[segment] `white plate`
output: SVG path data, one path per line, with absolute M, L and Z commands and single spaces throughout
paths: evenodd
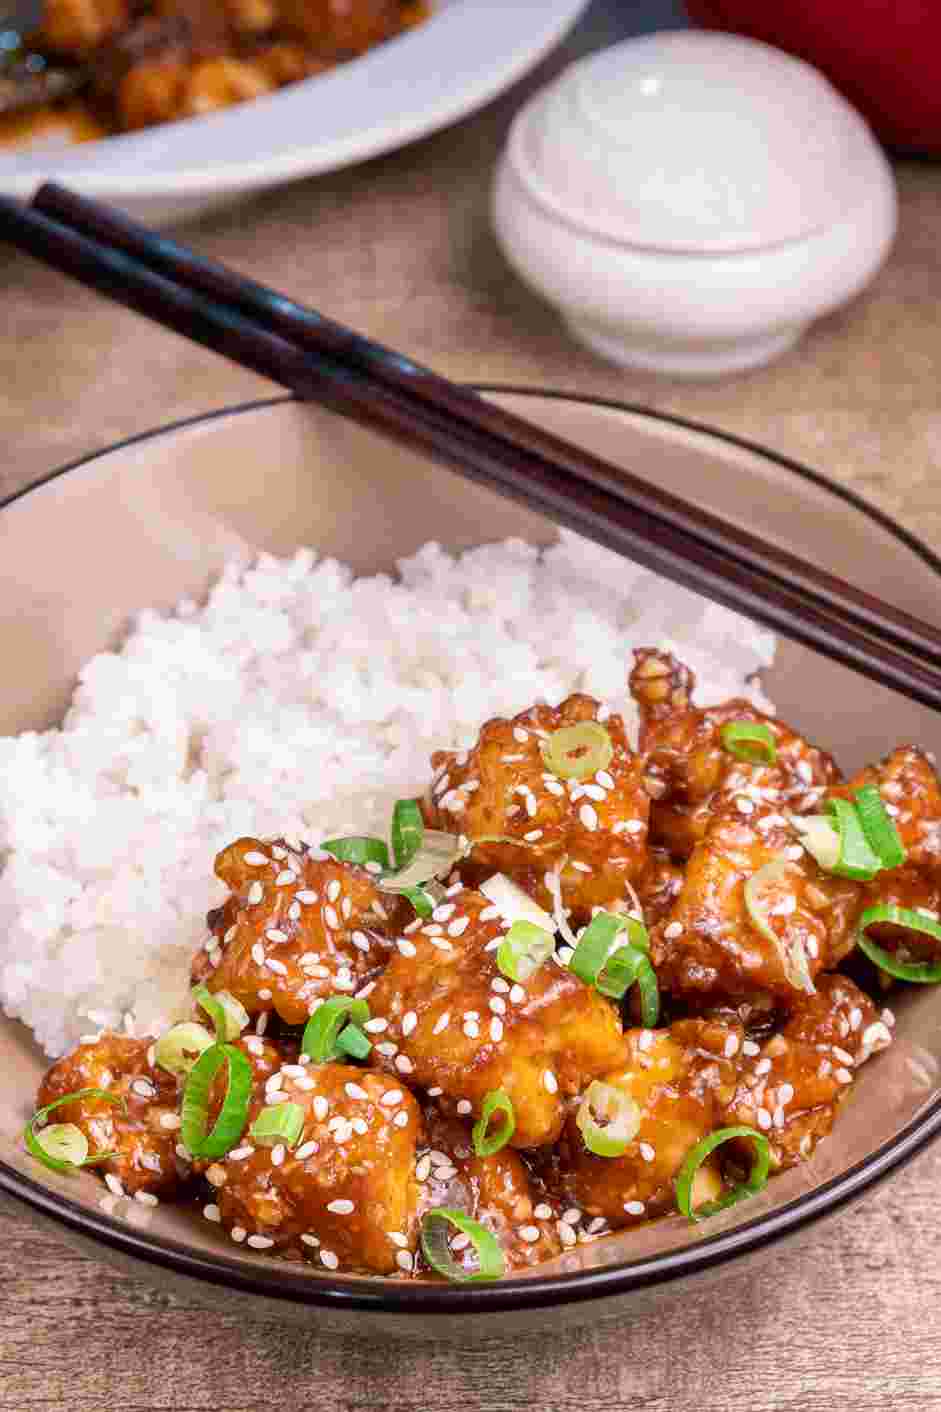
M 178 220 L 281 182 L 344 167 L 415 140 L 475 110 L 518 79 L 560 40 L 584 8 L 587 0 L 437 0 L 436 11 L 425 24 L 330 72 L 219 113 L 61 150 L 0 155 L 0 191 L 28 199 L 41 181 L 55 177 L 83 194 L 110 200 L 152 224 Z

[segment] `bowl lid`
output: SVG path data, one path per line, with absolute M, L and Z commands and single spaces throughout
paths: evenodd
M 511 133 L 509 157 L 532 197 L 569 222 L 618 243 L 696 252 L 727 252 L 765 247 L 799 239 L 835 223 L 864 198 L 873 169 L 874 140 L 861 117 L 813 67 L 768 45 L 737 36 L 694 31 L 666 31 L 622 42 L 572 65 L 522 110 Z

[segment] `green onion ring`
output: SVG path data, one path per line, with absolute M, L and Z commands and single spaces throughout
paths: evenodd
M 865 935 L 868 926 L 880 923 L 889 923 L 930 937 L 941 942 L 941 924 L 914 911 L 885 904 L 880 904 L 865 910 L 859 919 L 857 941 L 860 948 L 874 964 L 890 975 L 913 983 L 934 984 L 941 982 L 941 961 L 916 963 L 904 962 L 882 948 Z
M 762 765 L 773 765 L 777 758 L 777 746 L 774 734 L 767 724 L 743 720 L 728 723 L 720 729 L 720 736 L 724 749 L 736 758 L 747 763 Z
M 633 1097 L 622 1089 L 596 1079 L 586 1089 L 577 1112 L 576 1121 L 586 1148 L 594 1155 L 609 1158 L 622 1155 L 639 1130 L 641 1119 L 641 1110 Z M 604 1125 L 597 1121 L 598 1117 L 608 1120 Z
M 230 992 L 223 990 L 212 994 L 203 983 L 193 989 L 192 998 L 212 1019 L 215 1029 L 217 1041 L 221 1043 L 238 1038 L 250 1021 L 248 1013 L 237 999 Z
M 554 936 L 542 928 L 524 919 L 513 923 L 497 950 L 496 957 L 497 967 L 504 976 L 513 981 L 522 983 L 529 979 L 554 953 Z
M 189 1074 L 183 1091 L 181 1111 L 181 1139 L 184 1146 L 194 1157 L 214 1159 L 225 1155 L 241 1136 L 248 1113 L 253 1083 L 252 1066 L 242 1051 L 229 1044 L 217 1043 L 203 1053 Z M 228 1066 L 227 1089 L 221 1110 L 211 1131 L 207 1131 L 209 1090 L 216 1075 L 225 1062 Z
M 401 894 L 412 906 L 417 915 L 424 919 L 430 918 L 436 904 L 433 897 L 424 889 L 419 887 L 410 887 L 401 889 Z
M 461 859 L 469 849 L 459 841 L 457 836 L 440 830 L 424 829 L 421 844 L 406 866 L 393 872 L 389 872 L 379 880 L 379 885 L 384 891 L 403 893 L 417 887 L 421 888 L 431 880 L 449 872 Z
M 658 1023 L 660 1011 L 660 997 L 656 973 L 649 959 L 644 957 L 645 964 L 639 967 L 636 980 L 641 1004 L 641 1020 L 644 1028 L 653 1029 Z
M 675 1185 L 678 1210 L 693 1223 L 711 1216 L 762 1190 L 767 1183 L 771 1157 L 770 1147 L 767 1138 L 755 1129 L 742 1125 L 718 1129 L 704 1138 L 690 1150 L 677 1176 Z M 755 1145 L 755 1157 L 748 1177 L 725 1195 L 694 1210 L 692 1206 L 692 1189 L 696 1174 L 703 1163 L 719 1145 L 736 1138 L 750 1139 Z
M 341 1030 L 336 1041 L 336 1048 L 338 1052 L 360 1060 L 367 1058 L 372 1048 L 372 1044 L 362 1029 L 354 1023 L 347 1023 Z
M 594 776 L 596 772 L 607 768 L 614 754 L 614 746 L 608 731 L 600 722 L 589 720 L 556 730 L 540 744 L 542 759 L 549 771 L 561 778 L 584 779 Z
M 600 911 L 595 914 L 581 936 L 568 965 L 571 971 L 588 985 L 596 986 L 607 961 L 616 937 L 625 928 L 626 920 L 622 915 Z
M 370 1017 L 368 1002 L 345 996 L 333 996 L 323 1001 L 308 1021 L 302 1036 L 301 1051 L 317 1063 L 328 1062 L 337 1056 L 337 1042 L 343 1026 L 349 1022 L 362 1026 Z
M 907 854 L 897 829 L 886 809 L 879 790 L 875 785 L 866 785 L 855 794 L 856 809 L 863 831 L 870 846 L 879 858 L 883 869 L 894 869 L 904 864 Z
M 404 799 L 396 802 L 393 812 L 391 827 L 391 837 L 392 853 L 396 869 L 403 869 L 413 859 L 421 847 L 424 835 L 424 823 L 418 799 Z
M 840 857 L 831 870 L 835 874 L 859 881 L 868 881 L 875 877 L 880 869 L 880 859 L 870 846 L 854 804 L 840 798 L 835 798 L 827 801 L 826 810 L 835 819 L 837 831 L 840 836 Z
M 249 1136 L 258 1145 L 271 1147 L 281 1143 L 290 1148 L 296 1145 L 303 1131 L 305 1118 L 305 1112 L 301 1105 L 290 1101 L 281 1104 L 265 1106 L 261 1109 L 249 1130 Z
M 488 1281 L 500 1278 L 505 1270 L 505 1260 L 496 1237 L 480 1223 L 458 1210 L 440 1207 L 426 1213 L 422 1220 L 420 1240 L 425 1258 L 432 1269 L 454 1282 L 464 1283 Z M 455 1260 L 448 1246 L 449 1226 L 469 1237 L 477 1256 L 479 1269 L 475 1272 L 467 1270 Z
M 474 1124 L 472 1132 L 473 1147 L 477 1156 L 484 1157 L 492 1155 L 504 1147 L 510 1140 L 516 1128 L 515 1112 L 512 1101 L 505 1090 L 499 1089 L 487 1093 L 484 1099 L 479 1120 Z M 490 1118 L 497 1112 L 504 1114 L 505 1120 L 496 1132 L 489 1133 Z
M 803 846 L 811 855 L 823 871 L 832 872 L 839 861 L 841 850 L 841 838 L 831 817 L 823 815 L 809 815 L 807 816 L 792 816 L 791 823 L 799 835 Z
M 80 1167 L 93 1165 L 117 1156 L 118 1152 L 108 1151 L 85 1158 L 80 1164 L 55 1157 L 45 1151 L 38 1140 L 36 1124 L 44 1121 L 48 1114 L 63 1105 L 86 1098 L 93 1098 L 109 1102 L 120 1109 L 123 1116 L 127 1115 L 126 1099 L 101 1088 L 90 1087 L 74 1091 L 35 1111 L 23 1131 L 22 1137 L 29 1153 L 52 1171 L 63 1173 L 72 1173 Z
M 176 1077 L 184 1077 L 191 1071 L 199 1056 L 214 1044 L 214 1038 L 204 1026 L 193 1021 L 185 1021 L 172 1026 L 159 1037 L 155 1045 L 155 1064 Z
M 382 839 L 368 836 L 351 836 L 328 840 L 320 846 L 339 861 L 362 866 L 368 863 L 378 864 L 384 872 L 389 869 L 390 863 L 388 847 Z
M 801 940 L 797 938 L 790 946 L 771 928 L 762 899 L 762 891 L 768 884 L 778 882 L 788 871 L 797 871 L 796 865 L 782 855 L 762 866 L 745 881 L 743 891 L 745 906 L 751 922 L 760 935 L 773 945 L 779 956 L 784 974 L 790 985 L 809 994 L 816 992 Z

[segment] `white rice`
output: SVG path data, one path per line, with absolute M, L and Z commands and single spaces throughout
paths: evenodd
M 386 832 L 391 800 L 423 791 L 433 749 L 471 744 L 482 721 L 580 690 L 595 695 L 636 722 L 625 687 L 632 647 L 657 645 L 675 652 L 696 671 L 703 704 L 745 692 L 768 710 L 768 703 L 746 679 L 773 659 L 773 636 L 754 625 L 567 533 L 544 553 L 518 541 L 483 546 L 454 559 L 433 543 L 398 565 L 398 575 L 355 579 L 348 568 L 302 549 L 288 560 L 264 555 L 251 567 L 229 565 L 202 607 L 183 601 L 172 616 L 143 611 L 121 652 L 97 655 L 85 666 L 62 729 L 0 739 L 0 998 L 7 1013 L 25 1020 L 50 1055 L 60 1054 L 91 1028 L 128 1026 L 146 1034 L 179 1017 L 186 1006 L 190 958 L 206 936 L 205 914 L 224 894 L 211 873 L 214 853 L 239 835 L 297 835 L 312 843 L 345 832 Z

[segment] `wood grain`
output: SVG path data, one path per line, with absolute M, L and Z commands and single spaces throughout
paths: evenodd
M 720 1291 L 691 1297 L 682 1313 L 509 1347 L 369 1346 L 325 1339 L 313 1330 L 204 1315 L 73 1252 L 65 1241 L 24 1227 L 13 1203 L 0 1200 L 0 1412 L 254 1412 L 261 1408 L 467 1412 L 612 1412 L 643 1407 L 645 1412 L 914 1412 L 941 1407 L 941 1239 L 936 1235 L 941 1149 L 934 1149 L 853 1209 L 819 1228 L 817 1239 Z M 643 403 L 716 424 L 806 461 L 882 504 L 941 551 L 941 346 L 936 307 L 941 280 L 941 167 L 900 164 L 901 227 L 890 262 L 860 300 L 817 326 L 798 348 L 768 369 L 714 384 L 685 384 L 627 375 L 569 343 L 554 315 L 509 272 L 488 230 L 487 197 L 492 166 L 513 112 L 528 92 L 578 53 L 621 37 L 630 6 L 597 0 L 574 35 L 530 80 L 471 120 L 388 158 L 279 191 L 192 229 L 187 236 L 204 250 L 457 378 L 546 386 Z M 0 271 L 5 330 L 0 355 L 1 491 L 10 491 L 68 459 L 159 423 L 269 392 L 268 385 L 19 259 L 5 256 Z

